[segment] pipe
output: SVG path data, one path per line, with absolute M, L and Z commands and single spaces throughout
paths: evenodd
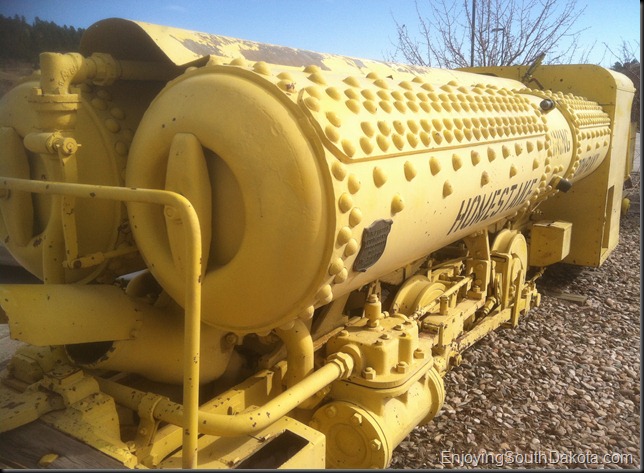
M 308 329 L 302 320 L 296 318 L 291 328 L 287 329 L 280 328 L 276 329 L 277 335 L 281 338 L 285 345 L 287 354 L 287 360 L 286 385 L 290 388 L 308 376 L 314 370 L 314 350 L 312 337 Z
M 41 79 L 40 83 L 43 94 L 60 95 L 70 94 L 70 86 L 89 79 L 98 85 L 110 85 L 118 79 L 131 80 L 153 80 L 168 81 L 182 73 L 183 69 L 176 66 L 151 62 L 125 61 L 116 60 L 111 55 L 103 53 L 93 53 L 88 59 L 77 53 L 68 53 L 64 54 L 47 52 L 40 55 Z
M 320 390 L 337 380 L 348 377 L 353 370 L 355 360 L 348 354 L 340 352 L 331 356 L 325 365 L 265 404 L 248 412 L 243 412 L 233 415 L 210 413 L 199 411 L 198 418 L 198 432 L 204 434 L 218 436 L 229 436 L 246 435 L 261 431 L 286 415 Z M 113 397 L 117 403 L 136 411 L 141 401 L 147 393 L 105 379 L 97 378 L 101 391 Z M 173 402 L 163 397 L 156 405 L 152 414 L 156 419 L 176 425 L 184 425 L 185 416 L 181 405 Z
M 182 468 L 197 468 L 197 425 L 199 408 L 198 398 L 200 359 L 201 292 L 201 261 L 202 247 L 199 221 L 195 210 L 186 198 L 176 193 L 164 190 L 129 188 L 58 182 L 38 181 L 5 177 L 0 177 L 0 189 L 19 190 L 44 194 L 67 195 L 82 198 L 99 198 L 127 202 L 139 202 L 170 206 L 179 210 L 182 220 L 185 224 L 186 258 L 184 309 L 185 313 L 184 336 L 184 355 L 183 402 L 186 422 L 183 426 Z

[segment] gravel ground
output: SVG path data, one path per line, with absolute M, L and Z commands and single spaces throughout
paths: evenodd
M 391 468 L 622 468 L 639 469 L 641 456 L 640 383 L 640 175 L 632 175 L 633 186 L 624 192 L 634 204 L 621 222 L 621 243 L 601 268 L 584 268 L 561 264 L 549 268 L 537 284 L 543 295 L 541 305 L 523 318 L 516 330 L 503 330 L 491 334 L 464 354 L 462 365 L 449 373 L 445 378 L 447 397 L 441 413 L 427 426 L 417 427 L 395 450 Z M 586 297 L 585 301 L 576 301 L 552 296 L 557 291 Z

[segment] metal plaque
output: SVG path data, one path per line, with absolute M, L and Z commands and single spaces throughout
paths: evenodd
M 361 247 L 353 266 L 354 271 L 360 272 L 364 272 L 378 261 L 384 252 L 388 236 L 390 232 L 393 221 L 389 219 L 387 220 L 377 220 L 363 230 Z

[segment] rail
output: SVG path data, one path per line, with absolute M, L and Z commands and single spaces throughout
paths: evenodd
M 186 247 L 185 300 L 184 347 L 183 410 L 182 423 L 183 431 L 182 454 L 182 468 L 197 468 L 199 402 L 198 395 L 200 355 L 199 357 L 201 312 L 201 257 L 202 253 L 199 220 L 194 208 L 186 198 L 174 192 L 164 190 L 129 188 L 120 187 L 31 180 L 5 177 L 0 177 L 0 198 L 8 198 L 11 191 L 22 191 L 34 193 L 72 196 L 78 198 L 103 199 L 124 202 L 136 202 L 170 206 L 178 210 L 184 223 Z

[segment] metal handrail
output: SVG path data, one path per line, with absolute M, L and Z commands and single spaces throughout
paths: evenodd
M 66 195 L 79 198 L 102 199 L 126 202 L 146 203 L 170 206 L 179 211 L 185 230 L 186 251 L 185 298 L 184 307 L 185 313 L 184 338 L 183 419 L 182 468 L 197 468 L 199 400 L 198 396 L 200 359 L 199 348 L 200 344 L 201 302 L 201 262 L 202 250 L 200 226 L 196 211 L 187 199 L 178 193 L 164 190 L 132 188 L 46 181 L 38 181 L 0 176 L 0 189 L 6 189 L 10 191 L 22 191 L 41 194 Z

